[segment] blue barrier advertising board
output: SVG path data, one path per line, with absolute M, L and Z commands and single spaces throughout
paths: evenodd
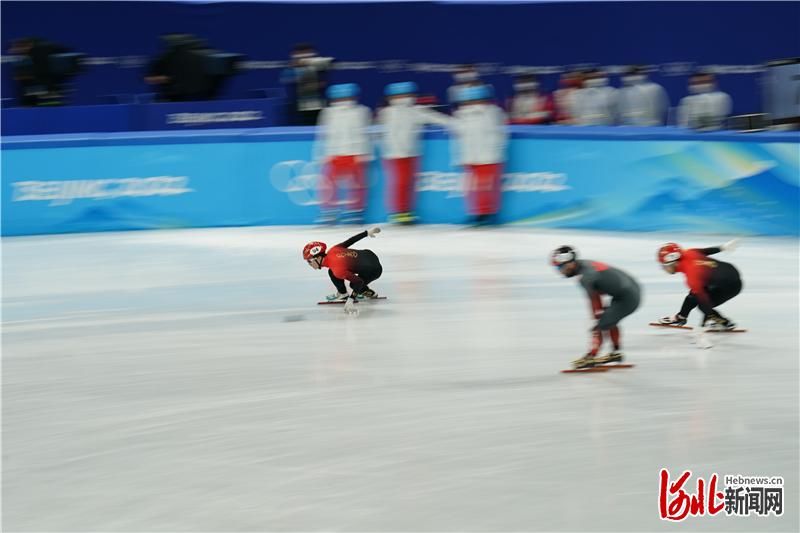
M 296 132 L 244 133 L 131 137 L 116 141 L 76 139 L 45 142 L 3 140 L 3 235 L 211 226 L 313 224 L 319 213 L 319 164 L 311 160 L 313 137 L 310 131 Z M 800 192 L 800 146 L 796 134 L 783 137 L 684 134 L 675 138 L 653 138 L 618 128 L 613 133 L 593 136 L 583 129 L 572 137 L 561 129 L 534 128 L 514 131 L 504 172 L 500 222 L 542 227 L 638 231 L 673 231 L 773 235 L 798 235 Z M 466 217 L 462 170 L 451 163 L 451 141 L 441 131 L 426 135 L 417 185 L 417 213 L 423 223 L 465 223 Z M 367 222 L 387 220 L 387 181 L 378 157 L 369 167 Z

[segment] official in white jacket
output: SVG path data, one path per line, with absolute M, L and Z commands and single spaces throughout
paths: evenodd
M 489 86 L 483 86 L 464 88 L 459 95 L 459 109 L 454 113 L 450 126 L 456 135 L 458 148 L 458 162 L 465 169 L 465 182 L 469 214 L 474 217 L 474 223 L 481 225 L 491 223 L 499 210 L 501 197 L 501 178 L 506 157 L 507 135 L 506 116 L 502 109 L 490 101 L 492 92 Z
M 624 87 L 619 90 L 619 121 L 621 125 L 636 126 L 657 126 L 664 125 L 666 112 L 669 105 L 669 101 L 666 92 L 661 85 L 648 80 L 645 71 L 641 67 L 633 66 L 622 77 Z
M 574 122 L 578 125 L 591 126 L 606 126 L 615 124 L 617 115 L 617 90 L 608 85 L 608 79 L 605 73 L 596 69 L 586 74 L 583 88 L 579 90 L 575 96 L 576 117 Z
M 414 186 L 419 164 L 419 157 L 421 153 L 421 134 L 426 123 L 448 124 L 450 117 L 428 109 L 422 106 L 416 105 L 417 87 L 414 82 L 400 82 L 387 85 L 385 91 L 389 104 L 378 112 L 377 122 L 380 126 L 382 156 L 386 175 L 391 179 L 391 186 L 387 188 L 391 193 L 390 209 L 393 221 L 402 224 L 412 224 L 415 220 L 413 212 Z
M 691 95 L 683 98 L 680 102 L 678 110 L 678 125 L 685 128 L 690 128 L 705 131 L 717 130 L 723 128 L 725 121 L 732 111 L 732 101 L 729 95 L 717 89 L 713 74 L 697 73 L 692 76 L 689 81 L 689 91 Z
M 372 157 L 372 151 L 367 129 L 371 123 L 371 110 L 365 106 L 358 104 L 357 98 L 360 91 L 358 85 L 350 83 L 329 86 L 327 93 L 329 105 L 320 113 L 314 150 L 316 160 L 322 162 L 324 166 L 319 191 L 322 208 L 322 222 L 329 223 L 335 221 L 337 205 L 346 205 L 341 221 L 356 223 L 362 221 L 365 204 L 367 166 Z M 348 193 L 344 200 L 337 202 L 337 191 L 341 185 Z

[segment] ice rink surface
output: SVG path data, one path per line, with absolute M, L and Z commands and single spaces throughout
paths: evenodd
M 686 291 L 682 276 L 665 275 L 654 261 L 657 246 L 669 239 L 688 246 L 715 246 L 727 238 L 652 234 L 602 234 L 522 229 L 392 228 L 355 246 L 374 250 L 381 258 L 385 275 L 371 286 L 390 300 L 360 304 L 360 317 L 347 317 L 340 306 L 314 305 L 333 289 L 325 272 L 311 270 L 299 256 L 307 240 L 342 241 L 358 228 L 317 229 L 296 227 L 162 231 L 3 239 L 3 531 L 656 531 L 798 531 L 798 240 L 746 238 L 736 252 L 720 254 L 743 272 L 744 292 L 721 309 L 749 333 L 712 336 L 713 349 L 697 349 L 686 332 L 647 327 L 650 320 L 677 311 Z M 635 275 L 645 290 L 642 307 L 623 322 L 624 350 L 634 369 L 574 376 L 558 373 L 588 347 L 588 301 L 574 280 L 565 280 L 548 263 L 549 250 L 565 242 L 577 246 L 584 258 L 606 261 Z M 675 525 L 658 517 L 658 475 L 664 466 L 676 477 L 686 469 L 707 480 L 712 473 L 785 477 L 784 516 L 777 518 L 698 517 Z

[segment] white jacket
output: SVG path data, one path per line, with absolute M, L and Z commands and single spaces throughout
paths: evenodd
M 506 159 L 506 147 L 508 134 L 506 123 L 506 115 L 498 106 L 490 104 L 471 104 L 460 106 L 451 119 L 449 126 L 455 134 L 458 142 L 458 150 L 455 157 L 460 165 L 474 165 L 503 163 Z
M 361 155 L 371 158 L 371 147 L 367 129 L 371 123 L 371 110 L 365 106 L 357 104 L 327 106 L 319 114 L 314 151 L 314 155 L 316 160 L 337 156 Z
M 612 125 L 616 123 L 617 105 L 617 89 L 607 86 L 599 87 L 583 88 L 576 92 L 575 99 L 576 114 L 574 123 L 580 125 Z
M 668 106 L 668 100 L 665 90 L 660 85 L 653 82 L 644 82 L 622 88 L 619 93 L 619 112 L 620 124 L 634 126 L 656 126 L 664 124 L 666 110 Z
M 423 127 L 427 123 L 435 123 L 447 126 L 450 120 L 449 116 L 436 112 L 421 106 L 394 103 L 378 111 L 377 122 L 381 127 L 382 153 L 383 158 L 388 159 L 415 157 L 421 153 L 420 139 Z
M 691 95 L 683 98 L 680 102 L 678 112 L 678 126 L 699 129 L 719 129 L 723 126 L 724 120 L 731 114 L 732 101 L 729 95 L 720 91 Z

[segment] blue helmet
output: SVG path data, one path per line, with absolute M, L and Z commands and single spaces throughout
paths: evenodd
M 346 83 L 344 84 L 340 84 L 332 85 L 328 88 L 326 93 L 328 98 L 334 100 L 332 99 L 354 98 L 358 96 L 360 92 L 359 85 L 352 83 Z
M 416 83 L 412 82 L 396 82 L 398 83 L 393 83 L 386 86 L 385 91 L 385 96 L 394 96 L 408 94 L 416 94 L 418 89 Z
M 485 85 L 478 86 L 472 86 L 461 89 L 458 94 L 458 102 L 466 102 L 489 99 L 492 97 L 492 92 L 489 86 Z

